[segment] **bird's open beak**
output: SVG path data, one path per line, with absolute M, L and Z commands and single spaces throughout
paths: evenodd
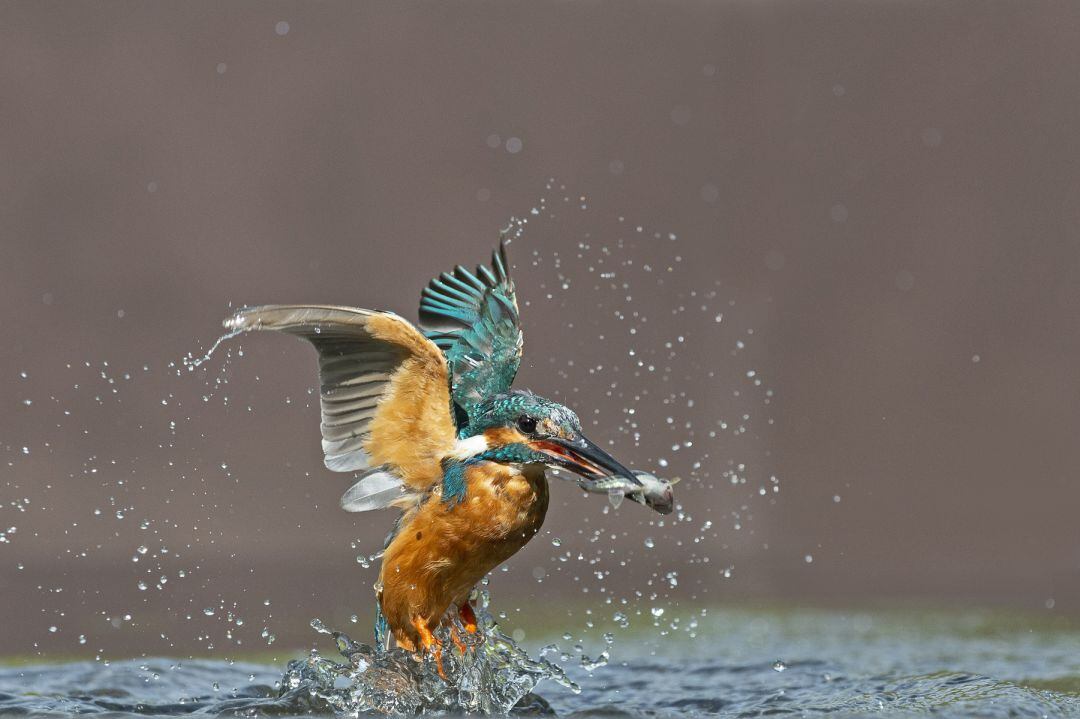
M 550 456 L 554 465 L 568 470 L 588 479 L 597 479 L 610 476 L 616 476 L 624 478 L 636 485 L 640 486 L 641 482 L 631 471 L 598 446 L 583 436 L 572 439 L 566 439 L 557 437 L 540 439 L 529 443 L 533 448 Z

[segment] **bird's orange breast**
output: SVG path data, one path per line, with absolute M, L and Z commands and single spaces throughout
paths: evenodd
M 497 463 L 480 463 L 466 470 L 466 499 L 454 505 L 444 502 L 437 488 L 413 515 L 404 517 L 404 524 L 385 552 L 380 573 L 381 590 L 379 599 L 383 612 L 400 644 L 415 646 L 418 639 L 414 625 L 418 618 L 432 629 L 438 625 L 447 609 L 465 602 L 471 589 L 490 571 L 521 549 L 540 530 L 548 505 L 548 489 L 542 466 L 526 466 L 520 470 Z

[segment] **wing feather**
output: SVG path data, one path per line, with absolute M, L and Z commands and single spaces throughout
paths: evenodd
M 224 322 L 232 330 L 275 330 L 307 339 L 316 349 L 319 357 L 322 448 L 326 467 L 334 471 L 351 472 L 374 466 L 401 477 L 409 487 L 425 489 L 441 475 L 439 460 L 453 447 L 456 426 L 450 413 L 449 372 L 443 353 L 417 329 L 395 314 L 346 307 L 317 305 L 277 305 L 245 308 Z
M 422 293 L 420 308 L 420 325 L 426 336 L 445 352 L 452 379 L 452 399 L 468 415 L 471 408 L 488 396 L 508 391 L 520 365 L 523 340 L 514 285 L 509 273 L 504 239 L 492 256 L 491 267 L 479 266 L 475 274 L 459 264 L 451 274 L 445 272 L 431 281 Z
M 407 494 L 401 478 L 384 466 L 366 471 L 345 493 L 339 502 L 343 510 L 350 512 L 362 512 L 389 507 L 405 498 Z

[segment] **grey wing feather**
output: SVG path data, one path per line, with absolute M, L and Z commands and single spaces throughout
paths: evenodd
M 341 508 L 349 512 L 362 512 L 389 507 L 404 496 L 406 491 L 401 478 L 390 471 L 386 465 L 364 473 L 356 483 L 346 491 L 341 500 Z
M 369 459 L 363 448 L 380 399 L 394 371 L 409 355 L 404 348 L 372 337 L 366 328 L 367 320 L 378 312 L 347 307 L 316 305 L 273 305 L 243 309 L 225 321 L 225 327 L 234 330 L 275 330 L 299 336 L 311 342 L 318 351 L 320 374 L 321 432 L 325 466 L 332 471 L 349 472 L 367 468 Z

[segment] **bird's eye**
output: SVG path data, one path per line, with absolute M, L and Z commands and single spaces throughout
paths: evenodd
M 517 419 L 518 428 L 525 433 L 530 434 L 536 431 L 537 425 L 537 421 L 535 418 L 528 415 L 523 415 Z

